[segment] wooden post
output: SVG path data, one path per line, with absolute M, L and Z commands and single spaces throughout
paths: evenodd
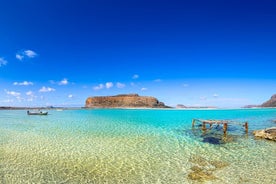
M 248 122 L 245 122 L 244 126 L 245 128 L 245 132 L 248 133 Z
M 204 130 L 205 132 L 206 128 L 206 123 L 204 121 L 202 125 L 202 130 Z
M 223 126 L 223 130 L 225 135 L 226 134 L 228 125 L 226 124 L 228 123 L 224 123 Z
M 194 127 L 195 123 L 195 119 L 193 119 L 192 122 L 192 127 Z

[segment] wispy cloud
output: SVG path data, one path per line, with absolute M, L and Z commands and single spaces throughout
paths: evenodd
M 103 84 L 99 84 L 99 85 L 93 87 L 94 90 L 100 90 L 104 88 L 104 85 Z
M 37 55 L 37 53 L 31 50 L 25 50 L 24 53 L 27 57 L 32 58 L 36 57 Z
M 29 91 L 25 93 L 27 94 L 25 95 L 29 96 L 33 96 L 35 94 L 31 91 Z
M 160 79 L 155 79 L 154 82 L 162 82 L 162 80 Z
M 69 83 L 68 79 L 65 78 L 59 82 L 58 81 L 58 85 L 65 85 L 69 84 Z
M 73 96 L 74 95 L 70 94 L 69 93 L 68 98 L 73 98 Z
M 19 101 L 17 102 L 22 102 L 20 101 L 25 100 L 21 97 L 21 93 L 19 92 L 5 90 L 7 95 L 9 95 L 14 97 Z
M 107 90 L 108 89 L 113 87 L 113 83 L 111 82 L 107 82 L 105 86 L 106 86 Z
M 66 78 L 61 79 L 63 80 L 57 81 L 53 80 L 49 80 L 50 83 L 53 84 L 62 85 L 66 85 L 70 84 L 69 80 Z
M 6 100 L 2 100 L 1 102 L 6 103 L 13 103 L 15 101 L 12 99 L 4 99 Z
M 219 95 L 215 93 L 216 94 L 213 94 L 214 99 L 215 98 L 218 98 L 219 96 Z
M 181 85 L 184 87 L 189 87 L 189 84 L 185 83 Z
M 33 58 L 37 56 L 37 53 L 31 50 L 24 50 L 19 52 L 15 55 L 16 59 L 17 59 L 21 61 L 26 58 Z
M 52 92 L 56 90 L 53 88 L 43 86 L 39 91 L 40 92 Z
M 32 85 L 33 85 L 33 82 L 25 81 L 21 82 L 14 82 L 13 85 L 27 86 Z
M 4 58 L 0 58 L 0 67 L 6 65 L 8 63 Z
M 25 57 L 24 56 L 19 54 L 16 54 L 16 59 L 21 60 Z
M 141 87 L 141 91 L 145 91 L 149 89 L 143 87 L 142 89 Z
M 36 96 L 35 96 L 33 92 L 31 91 L 27 91 L 29 92 L 26 92 L 27 97 L 28 95 L 27 101 L 32 101 L 36 98 L 38 97 Z
M 107 82 L 104 84 L 100 84 L 96 86 L 93 87 L 94 90 L 97 90 L 106 89 L 104 88 L 108 89 L 112 88 L 114 86 L 113 82 Z
M 132 78 L 133 79 L 138 79 L 139 77 L 139 75 L 138 74 L 134 74 Z
M 126 85 L 122 83 L 118 82 L 116 84 L 117 88 L 124 88 Z
M 5 90 L 6 92 L 6 94 L 16 97 L 18 97 L 22 94 L 18 92 Z

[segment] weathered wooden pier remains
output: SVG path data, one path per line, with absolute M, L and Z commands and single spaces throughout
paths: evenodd
M 198 123 L 202 126 L 202 130 L 204 131 L 208 130 L 207 129 L 206 125 L 209 125 L 209 129 L 212 129 L 213 125 L 217 125 L 218 126 L 222 125 L 223 127 L 223 131 L 225 135 L 227 133 L 228 125 L 229 124 L 240 125 L 244 127 L 245 128 L 245 132 L 248 133 L 248 122 L 246 122 L 242 123 L 229 120 L 207 120 L 197 119 L 193 119 L 192 122 L 192 127 L 194 127 L 196 123 Z

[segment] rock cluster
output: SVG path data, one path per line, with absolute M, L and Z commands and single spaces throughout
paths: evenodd
M 159 102 L 156 98 L 152 97 L 144 96 L 140 96 L 137 94 L 121 94 L 123 95 L 109 96 L 101 96 L 91 97 L 87 98 L 86 102 L 85 107 L 90 108 L 167 108 L 163 102 Z
M 276 141 L 276 127 L 271 127 L 273 128 L 269 128 L 264 130 L 257 130 L 253 132 L 254 136 L 257 137 L 271 140 Z

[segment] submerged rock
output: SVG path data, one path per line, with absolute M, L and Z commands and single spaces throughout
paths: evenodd
M 229 143 L 236 141 L 239 137 L 240 136 L 230 135 L 226 135 L 214 133 L 208 133 L 210 134 L 205 134 L 204 136 L 204 134 L 200 137 L 204 138 L 202 140 L 202 142 L 211 144 L 218 145 Z
M 190 169 L 193 171 L 188 174 L 188 178 L 191 180 L 194 180 L 202 182 L 210 180 L 214 180 L 217 179 L 213 174 L 212 172 L 197 166 L 194 166 Z
M 213 180 L 217 180 L 218 179 L 214 174 L 214 172 L 223 168 L 229 166 L 229 163 L 221 161 L 222 160 L 208 160 L 205 158 L 197 155 L 193 155 L 189 160 L 193 165 L 190 170 L 190 171 L 187 176 L 189 180 L 191 180 L 199 182 L 209 182 Z
M 254 136 L 257 137 L 266 139 L 276 141 L 276 127 L 271 127 L 273 128 L 269 128 L 264 130 L 257 130 L 253 132 Z
M 221 139 L 214 137 L 205 137 L 204 139 L 203 137 L 203 142 L 217 145 L 222 144 L 221 141 Z

